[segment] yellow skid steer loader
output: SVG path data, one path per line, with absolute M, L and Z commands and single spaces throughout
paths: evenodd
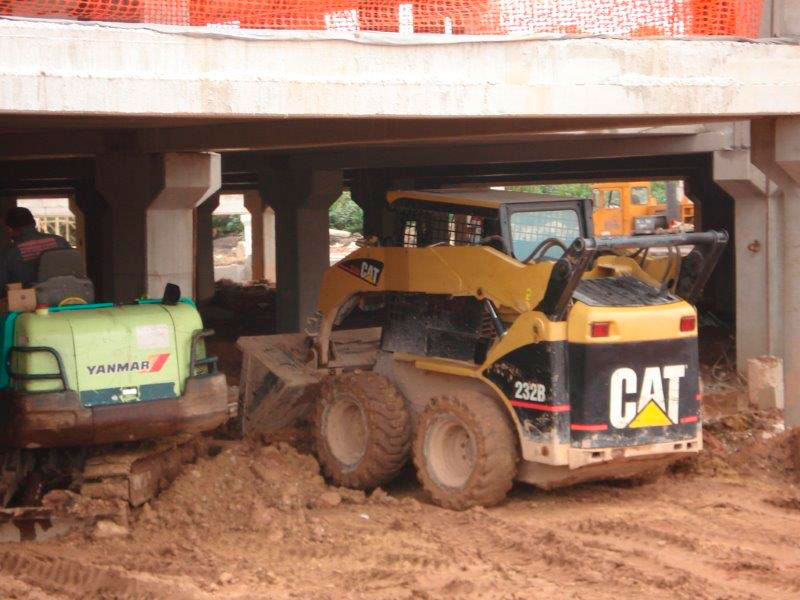
M 728 240 L 725 232 L 628 237 L 593 237 L 591 201 L 494 190 L 396 191 L 387 195 L 394 221 L 394 236 L 361 248 L 327 270 L 322 280 L 316 324 L 306 333 L 240 338 L 243 357 L 241 412 L 245 433 L 269 434 L 301 418 L 311 416 L 317 454 L 325 473 L 339 485 L 368 489 L 388 482 L 411 456 L 421 483 L 436 503 L 455 509 L 501 502 L 515 479 L 548 488 L 597 479 L 650 477 L 663 471 L 671 462 L 701 449 L 696 301 Z M 348 315 L 358 308 L 359 316 L 372 315 L 375 327 L 346 329 Z

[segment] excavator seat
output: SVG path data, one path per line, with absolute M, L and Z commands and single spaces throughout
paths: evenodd
M 38 282 L 35 286 L 38 305 L 57 306 L 64 304 L 89 304 L 94 302 L 94 287 L 92 281 L 87 278 L 82 257 L 78 251 L 70 249 L 57 249 L 46 251 L 40 255 L 37 278 Z

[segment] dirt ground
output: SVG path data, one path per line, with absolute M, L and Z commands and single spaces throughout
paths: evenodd
M 158 498 L 134 513 L 129 533 L 106 538 L 97 530 L 54 542 L 0 545 L 0 598 L 312 598 L 316 599 L 495 598 L 686 598 L 715 599 L 800 597 L 800 473 L 796 464 L 800 435 L 780 431 L 779 415 L 751 412 L 713 420 L 707 426 L 706 449 L 700 457 L 685 461 L 657 482 L 638 486 L 603 483 L 544 493 L 524 484 L 516 486 L 507 502 L 495 508 L 453 512 L 430 505 L 409 470 L 390 489 L 369 495 L 326 486 L 314 458 L 281 441 L 273 444 L 225 442 L 216 455 L 191 466 Z

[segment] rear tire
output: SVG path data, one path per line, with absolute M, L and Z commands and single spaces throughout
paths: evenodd
M 386 483 L 395 477 L 408 459 L 411 435 L 411 419 L 403 398 L 391 383 L 383 376 L 368 372 L 347 374 L 330 378 L 323 383 L 320 398 L 316 405 L 313 418 L 313 430 L 316 453 L 325 474 L 337 485 L 359 489 L 370 489 Z
M 463 510 L 477 505 L 492 506 L 502 501 L 512 486 L 516 473 L 519 456 L 514 432 L 507 416 L 492 398 L 478 394 L 458 398 L 447 396 L 434 398 L 420 417 L 413 445 L 413 457 L 420 482 L 436 504 L 454 510 Z

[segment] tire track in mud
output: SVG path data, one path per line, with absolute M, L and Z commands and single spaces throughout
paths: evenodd
M 518 524 L 509 520 L 493 516 L 487 519 L 486 527 L 477 528 L 478 534 L 474 539 L 483 557 L 498 564 L 537 569 L 538 575 L 553 583 L 589 585 L 598 592 L 604 587 L 612 598 L 618 594 L 614 587 L 619 583 L 615 574 L 639 588 L 649 588 L 648 592 L 668 592 L 665 597 L 677 597 L 696 598 L 703 588 L 702 584 L 689 581 L 686 570 L 668 567 L 653 570 L 652 562 L 632 549 L 607 544 L 603 545 L 587 544 L 568 527 L 558 524 L 543 527 Z
M 709 520 L 687 518 L 684 523 L 673 518 L 653 520 L 647 525 L 621 518 L 587 519 L 566 526 L 588 545 L 599 545 L 624 555 L 626 566 L 635 565 L 666 573 L 679 574 L 690 584 L 686 590 L 701 598 L 718 598 L 720 594 L 744 598 L 773 598 L 788 594 L 796 597 L 800 591 L 800 584 L 795 573 L 788 572 L 778 564 L 774 556 L 782 553 L 776 545 L 771 548 L 773 556 L 753 548 L 751 544 L 731 535 L 742 534 L 742 523 L 738 522 L 739 528 L 728 530 L 727 535 L 714 537 L 709 541 L 703 541 L 689 532 L 702 530 Z
M 47 592 L 58 592 L 74 598 L 84 598 L 90 595 L 111 597 L 121 600 L 146 600 L 168 598 L 179 600 L 188 600 L 202 596 L 199 592 L 191 593 L 177 589 L 173 583 L 159 583 L 141 580 L 126 574 L 118 569 L 91 566 L 67 559 L 38 555 L 22 552 L 0 551 L 0 573 L 13 577 Z

